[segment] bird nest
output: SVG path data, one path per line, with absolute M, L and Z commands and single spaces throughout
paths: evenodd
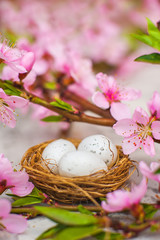
M 36 187 L 46 194 L 52 199 L 59 202 L 64 203 L 79 203 L 86 202 L 90 201 L 97 205 L 97 200 L 106 196 L 106 193 L 113 191 L 121 187 L 125 187 L 126 182 L 135 171 L 136 167 L 135 161 L 131 161 L 128 156 L 123 154 L 120 146 L 117 146 L 118 156 L 115 164 L 107 171 L 102 170 L 95 173 L 87 176 L 73 177 L 71 178 L 67 177 L 63 177 L 59 175 L 52 173 L 50 169 L 45 166 L 44 161 L 42 157 L 42 153 L 44 149 L 52 140 L 34 146 L 27 150 L 23 157 L 21 162 L 22 168 L 24 168 L 29 175 L 30 179 Z M 67 139 L 70 141 L 77 147 L 81 140 L 73 139 Z

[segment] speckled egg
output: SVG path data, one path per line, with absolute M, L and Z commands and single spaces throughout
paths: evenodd
M 98 156 L 90 152 L 78 151 L 73 151 L 75 152 L 70 152 L 64 155 L 63 156 L 60 160 L 58 164 L 59 172 L 60 175 L 65 177 L 69 177 L 84 176 L 92 174 L 100 170 L 104 170 L 107 171 L 108 169 L 104 161 L 98 158 Z
M 110 139 L 103 135 L 91 135 L 93 136 L 89 136 L 82 140 L 78 147 L 78 150 L 81 151 L 85 151 L 90 152 L 95 154 L 106 163 L 108 167 L 112 167 L 115 162 L 117 158 L 117 150 L 116 146 L 112 143 Z
M 52 142 L 43 150 L 42 157 L 45 161 L 47 166 L 50 168 L 53 173 L 58 174 L 58 163 L 60 159 L 61 159 L 63 155 L 69 152 L 77 151 L 74 145 L 70 141 L 63 139 L 59 139 Z

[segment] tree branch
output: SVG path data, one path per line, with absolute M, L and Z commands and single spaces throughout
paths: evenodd
M 69 112 L 60 108 L 56 107 L 53 106 L 49 104 L 49 103 L 42 99 L 33 95 L 34 94 L 27 93 L 26 91 L 22 93 L 21 97 L 28 99 L 31 102 L 40 105 L 44 107 L 61 115 L 66 118 L 67 121 L 72 122 L 82 122 L 99 125 L 106 126 L 113 126 L 116 121 L 112 118 L 113 119 L 104 118 L 100 118 L 94 117 L 87 115 L 82 112 L 75 113 Z

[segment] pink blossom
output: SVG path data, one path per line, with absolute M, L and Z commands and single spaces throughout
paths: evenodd
M 0 154 L 0 194 L 4 192 L 7 189 L 11 189 L 12 192 L 17 195 L 22 196 L 28 195 L 33 189 L 33 187 L 34 187 L 32 183 L 28 181 L 29 179 L 29 177 L 27 173 L 20 171 L 13 171 L 12 166 L 8 159 L 4 157 L 4 154 Z
M 12 233 L 22 233 L 26 230 L 27 226 L 27 222 L 25 218 L 16 214 L 10 214 L 11 208 L 11 203 L 6 199 L 0 199 L 0 226 L 4 227 L 5 230 Z
M 3 62 L 7 64 L 9 66 L 14 70 L 19 73 L 25 73 L 31 70 L 35 60 L 34 54 L 31 52 L 23 52 L 16 48 L 11 47 L 7 42 L 7 40 L 5 40 L 1 43 L 0 44 L 0 63 Z
M 133 115 L 132 119 L 123 119 L 118 121 L 113 127 L 117 134 L 122 136 L 124 137 L 122 145 L 123 151 L 125 154 L 129 154 L 133 152 L 137 149 L 142 147 L 143 145 L 144 150 L 147 154 L 151 156 L 155 155 L 155 151 L 154 142 L 152 138 L 152 134 L 155 139 L 160 139 L 160 121 L 155 121 L 154 117 L 149 118 L 148 114 L 141 108 L 137 107 Z
M 112 76 L 107 76 L 106 74 L 100 73 L 96 75 L 99 87 L 102 92 L 98 91 L 93 94 L 92 98 L 93 102 L 98 106 L 104 109 L 108 109 L 110 107 L 112 108 L 110 109 L 112 116 L 117 120 L 119 120 L 125 118 L 129 118 L 131 114 L 129 109 L 127 105 L 121 103 L 121 101 L 125 101 L 132 100 L 136 99 L 140 97 L 140 91 L 139 91 L 132 89 L 128 89 L 120 88 L 117 84 L 115 80 Z
M 82 57 L 76 52 L 66 49 L 60 48 L 58 52 L 58 50 L 54 51 L 55 55 L 55 67 L 57 70 L 62 72 L 69 76 L 70 76 L 74 79 L 75 83 L 69 86 L 69 89 L 74 92 L 82 96 L 87 95 L 88 95 L 88 97 L 92 95 L 96 86 L 96 81 L 95 76 L 92 69 L 92 63 L 89 59 Z
M 122 210 L 131 208 L 134 205 L 139 203 L 146 193 L 147 187 L 146 179 L 144 177 L 141 182 L 138 186 L 133 186 L 130 192 L 128 191 L 121 190 L 117 190 L 113 192 L 107 194 L 106 199 L 107 197 L 107 203 L 106 201 L 102 201 L 102 207 L 105 211 L 109 212 L 113 212 L 122 211 Z
M 28 100 L 22 98 L 17 96 L 10 96 L 6 95 L 2 88 L 1 90 L 0 88 L 0 121 L 6 125 L 7 125 L 12 128 L 14 128 L 16 124 L 16 120 L 14 114 L 15 116 L 14 110 L 15 112 L 15 108 L 22 108 L 28 104 Z
M 156 170 L 158 170 L 160 167 L 160 163 L 158 162 L 151 162 L 150 167 L 148 167 L 146 163 L 142 161 L 139 164 L 139 168 L 141 172 L 143 175 L 144 176 L 148 178 L 156 181 L 160 183 L 160 174 L 155 174 Z
M 1 78 L 3 80 L 10 80 L 14 82 L 20 82 L 19 73 L 15 71 L 11 68 L 8 66 L 4 66 L 2 71 Z M 22 81 L 24 85 L 24 88 L 26 88 L 34 83 L 36 79 L 36 74 L 34 70 L 33 69 L 28 73 L 26 75 L 26 77 L 25 75 Z
M 153 95 L 151 99 L 148 103 L 148 107 L 152 115 L 156 117 L 156 118 L 160 118 L 160 95 L 156 90 L 153 94 Z

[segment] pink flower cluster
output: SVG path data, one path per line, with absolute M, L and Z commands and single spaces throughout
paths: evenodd
M 96 91 L 92 97 L 92 100 L 95 104 L 101 108 L 106 109 L 110 107 L 110 111 L 113 117 L 117 120 L 119 120 L 125 118 L 129 118 L 131 114 L 128 106 L 120 102 L 123 101 L 134 100 L 140 97 L 141 95 L 140 91 L 132 89 L 128 89 L 122 88 L 118 85 L 115 79 L 111 76 L 107 76 L 106 74 L 100 73 L 95 77 L 97 77 L 98 85 L 101 91 Z
M 0 154 L 0 194 L 2 194 L 6 189 L 10 189 L 13 193 L 19 196 L 24 196 L 29 194 L 33 190 L 34 186 L 31 182 L 27 181 L 29 180 L 28 174 L 26 173 L 21 171 L 17 171 L 17 172 L 12 169 L 12 166 L 8 159 L 4 157 L 4 154 Z
M 0 42 L 0 63 L 4 62 L 5 63 L 12 69 L 17 72 L 20 73 L 25 73 L 31 70 L 34 63 L 34 54 L 31 52 L 23 52 L 16 48 L 12 48 L 12 47 L 8 45 L 6 38 L 1 44 Z
M 21 216 L 14 214 L 10 214 L 11 208 L 11 204 L 8 200 L 4 199 L 0 199 L 0 228 L 1 228 L 9 232 L 14 233 L 22 233 L 26 230 L 27 226 L 27 222 L 25 218 Z
M 132 120 L 131 118 L 127 118 L 119 120 L 113 127 L 116 133 L 124 137 L 123 143 L 122 144 L 123 150 L 125 154 L 129 154 L 133 152 L 137 149 L 142 147 L 143 145 L 144 150 L 148 155 L 153 156 L 155 155 L 155 150 L 153 138 L 159 140 L 160 140 L 160 123 L 159 119 L 160 113 L 160 96 L 158 92 L 154 92 L 152 99 L 149 101 L 148 105 L 151 116 L 148 115 L 142 108 L 138 107 L 136 109 L 133 115 Z
M 118 121 L 113 127 L 116 133 L 124 137 L 123 143 L 122 144 L 123 150 L 125 154 L 129 154 L 133 152 L 137 149 L 143 146 L 145 153 L 152 156 L 156 154 L 155 153 L 154 142 L 152 136 L 156 139 L 160 140 L 160 121 L 156 121 L 154 117 L 149 117 L 147 113 L 141 108 L 137 107 L 133 115 L 132 119 L 130 118 L 123 119 Z

